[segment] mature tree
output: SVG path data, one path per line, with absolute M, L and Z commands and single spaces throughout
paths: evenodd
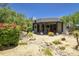
M 15 22 L 16 24 L 20 24 L 24 21 L 24 17 L 22 16 L 20 16 L 22 15 L 8 8 L 0 8 L 0 22 L 11 23 Z
M 61 21 L 63 21 L 66 26 L 69 22 L 69 16 L 63 16 L 62 18 L 61 16 Z
M 77 13 L 73 13 L 72 15 L 66 16 L 61 17 L 61 21 L 63 21 L 65 25 L 66 26 L 70 26 L 72 30 L 74 30 L 76 26 L 76 24 L 79 24 L 79 12 L 75 12 Z
M 27 31 L 32 31 L 32 23 L 33 21 L 32 20 L 28 20 L 28 23 L 26 19 L 27 25 Z
M 9 8 L 0 8 L 0 22 L 3 23 L 16 23 L 16 24 L 21 26 L 22 27 L 27 28 L 24 30 L 28 29 L 26 30 L 32 30 L 32 21 L 30 20 L 22 14 L 21 13 L 17 13 L 17 12 Z

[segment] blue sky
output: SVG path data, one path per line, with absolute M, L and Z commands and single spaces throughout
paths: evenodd
M 67 4 L 69 3 L 50 3 L 52 4 L 48 3 L 38 3 L 40 4 L 36 3 L 38 4 L 28 3 L 15 3 L 17 4 L 13 3 L 9 5 L 11 6 L 10 7 L 14 10 L 18 12 L 23 14 L 28 17 L 32 17 L 33 16 L 38 18 L 47 17 L 45 18 L 50 17 L 58 17 L 71 14 L 77 11 L 79 11 L 79 4 L 77 3 Z

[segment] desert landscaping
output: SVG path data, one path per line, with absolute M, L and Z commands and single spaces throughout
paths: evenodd
M 64 34 L 52 36 L 45 35 L 41 35 L 33 34 L 33 37 L 32 38 L 26 37 L 28 36 L 23 37 L 23 39 L 19 41 L 19 45 L 18 46 L 14 48 L 1 51 L 0 50 L 0 55 L 9 56 L 7 55 L 11 56 L 15 55 L 13 56 L 54 56 L 52 55 L 57 56 L 66 56 L 70 55 L 71 56 L 75 56 L 73 55 L 78 56 L 79 55 L 79 51 L 74 49 L 76 48 L 75 47 L 77 43 L 76 44 L 76 40 L 72 35 L 68 36 L 70 35 L 64 35 Z M 60 39 L 65 38 L 65 40 L 64 41 Z M 61 42 L 59 43 L 55 43 L 55 41 Z
M 62 17 L 47 17 L 49 18 L 45 17 L 46 18 L 42 17 L 41 18 L 39 17 L 35 18 L 35 17 L 31 17 L 32 16 L 33 16 L 32 13 L 30 17 L 28 17 L 27 18 L 26 12 L 27 10 L 27 9 L 31 11 L 29 14 L 29 16 L 32 11 L 32 10 L 29 9 L 29 8 L 31 5 L 30 3 L 28 8 L 27 6 L 29 5 L 27 4 L 9 4 L 3 3 L 1 4 L 0 5 L 0 56 L 79 56 L 79 12 L 75 12 L 71 14 L 65 15 L 60 16 Z M 46 5 L 47 7 L 46 6 L 47 9 L 47 13 L 48 11 L 49 15 L 54 13 L 49 13 L 48 10 L 49 9 L 47 5 L 54 6 L 52 5 L 54 4 L 48 4 Z M 17 10 L 20 12 L 18 12 L 14 9 L 17 9 L 19 5 L 20 5 L 21 11 L 20 10 L 20 9 Z M 38 16 L 38 14 L 37 10 L 35 8 L 33 8 L 33 10 L 35 9 L 35 13 L 36 12 Z M 34 5 L 33 3 L 34 7 L 36 6 L 40 6 L 40 4 L 38 4 Z M 45 15 L 42 11 L 42 14 L 40 14 L 40 16 L 43 15 L 43 14 Z M 55 13 L 57 15 L 61 13 Z M 23 9 L 22 10 L 23 6 L 26 6 L 23 8 L 25 9 Z M 23 12 L 25 13 L 25 14 L 20 13 Z M 41 5 L 42 6 L 45 4 Z M 23 11 L 24 10 L 25 10 L 25 12 Z M 10 7 L 11 5 L 12 7 Z M 12 8 L 13 6 L 14 8 Z M 25 8 L 26 7 L 27 7 L 26 9 Z M 63 7 L 63 4 L 62 5 Z M 45 9 L 44 10 L 45 12 Z

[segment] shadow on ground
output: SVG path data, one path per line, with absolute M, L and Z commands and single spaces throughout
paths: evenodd
M 0 51 L 2 51 L 15 48 L 16 47 L 18 46 L 8 46 L 10 47 L 4 46 L 4 47 L 0 47 Z

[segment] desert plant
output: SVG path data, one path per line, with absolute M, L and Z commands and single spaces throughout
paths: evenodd
M 56 45 L 60 44 L 62 43 L 58 40 L 55 40 L 52 42 Z
M 75 49 L 78 49 L 79 43 L 79 39 L 78 41 L 79 37 L 79 30 L 75 30 L 72 32 L 74 37 L 76 38 L 77 44 L 75 47 Z
M 50 36 L 54 36 L 54 33 L 52 32 L 48 32 L 49 37 Z
M 67 40 L 65 38 L 61 38 L 62 42 L 63 41 Z
M 48 44 L 53 45 L 53 43 L 51 42 Z
M 65 50 L 65 46 L 59 46 L 59 49 L 64 50 Z
M 32 32 L 28 32 L 27 36 L 29 37 L 33 37 L 33 33 Z
M 76 37 L 76 33 L 79 37 L 79 30 L 75 30 L 72 32 L 75 37 Z
M 45 54 L 45 55 L 52 56 L 53 55 L 51 49 L 47 48 L 43 49 L 43 50 Z

